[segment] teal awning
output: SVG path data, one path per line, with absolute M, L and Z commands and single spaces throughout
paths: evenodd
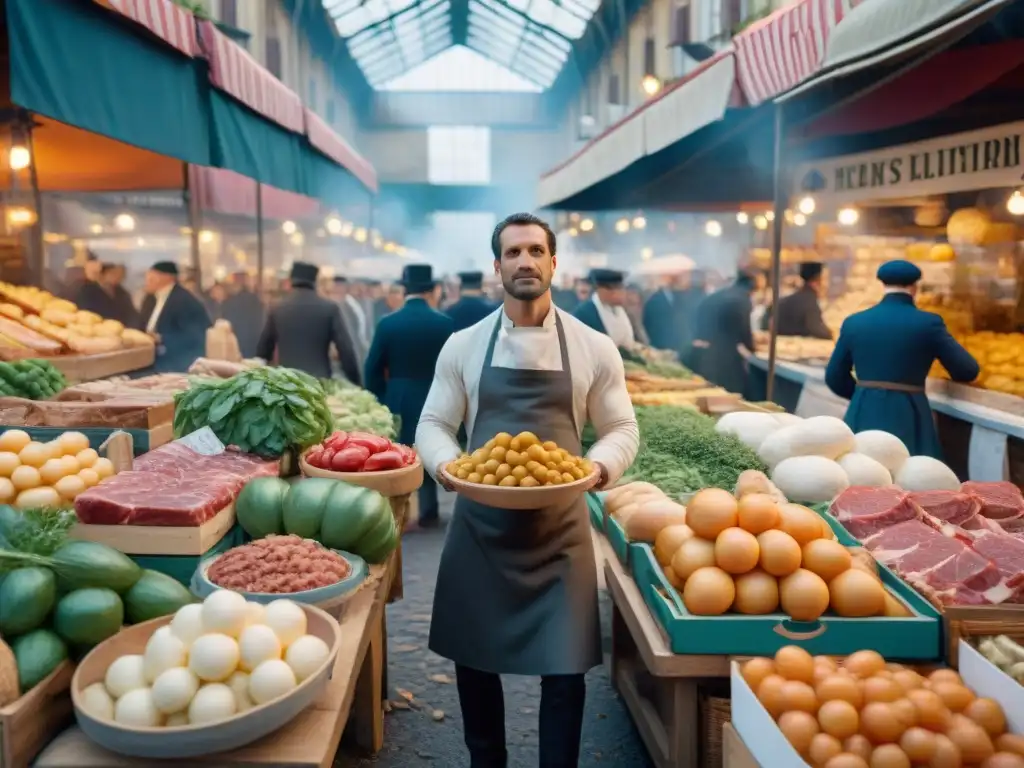
M 129 22 L 97 4 L 64 0 L 5 0 L 11 102 L 28 110 L 85 130 L 164 155 L 192 163 L 210 165 L 210 135 L 208 107 L 198 80 L 205 77 L 200 62 L 161 42 L 134 32 Z
M 346 169 L 320 152 L 304 139 L 303 156 L 307 190 L 304 194 L 318 199 L 330 206 L 342 207 L 367 198 L 372 193 L 363 186 L 362 182 Z

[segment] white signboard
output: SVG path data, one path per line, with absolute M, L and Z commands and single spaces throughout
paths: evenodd
M 1024 122 L 1017 122 L 874 151 L 824 159 L 801 164 L 794 175 L 793 196 L 813 195 L 830 203 L 841 204 L 870 200 L 912 197 L 980 189 L 1017 186 L 1021 184 L 1023 172 L 1021 149 Z

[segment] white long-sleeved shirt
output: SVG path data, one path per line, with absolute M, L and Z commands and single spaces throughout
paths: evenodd
M 631 321 L 625 309 L 620 306 L 605 305 L 595 291 L 592 299 L 607 333 L 617 347 L 628 348 L 635 345 L 636 341 Z
M 440 466 L 454 460 L 461 452 L 455 436 L 463 419 L 470 435 L 477 415 L 479 384 L 491 333 L 500 313 L 501 323 L 491 364 L 497 367 L 542 370 L 561 370 L 561 360 L 555 321 L 556 311 L 562 322 L 573 386 L 575 423 L 581 428 L 589 420 L 594 426 L 599 438 L 587 456 L 607 469 L 609 482 L 616 482 L 632 464 L 639 448 L 639 433 L 634 411 L 626 387 L 623 363 L 614 342 L 608 337 L 589 328 L 569 314 L 553 307 L 542 327 L 516 327 L 501 308 L 476 324 L 453 335 L 446 343 L 439 356 L 434 378 L 416 431 L 416 446 L 426 469 L 432 476 Z

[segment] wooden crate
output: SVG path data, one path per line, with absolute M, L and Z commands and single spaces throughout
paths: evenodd
M 958 668 L 958 648 L 960 639 L 973 644 L 972 640 L 982 637 L 1004 634 L 1019 642 L 1024 642 L 1024 605 L 1017 606 L 944 606 L 943 611 L 946 642 L 946 661 L 952 668 Z
M 104 544 L 129 555 L 204 555 L 227 535 L 235 524 L 235 503 L 231 503 L 200 526 L 178 527 L 163 526 L 76 524 L 71 530 L 70 537 Z
M 32 438 L 41 442 L 48 442 L 69 431 L 77 431 L 87 435 L 91 447 L 98 449 L 112 433 L 119 431 L 127 432 L 132 438 L 133 454 L 139 456 L 174 440 L 172 424 L 168 422 L 150 429 L 143 429 L 108 427 L 64 427 L 0 425 L 0 433 L 13 429 L 19 429 L 28 433 Z
M 62 371 L 69 382 L 80 382 L 106 378 L 147 368 L 153 365 L 155 358 L 155 346 L 140 346 L 94 355 L 60 355 L 47 358 L 55 367 Z
M 728 681 L 723 680 L 715 682 L 714 690 L 700 690 L 699 708 L 701 721 L 700 765 L 704 768 L 723 768 L 724 756 L 723 729 L 731 720 L 731 704 Z
M 11 704 L 0 709 L 0 768 L 28 768 L 37 755 L 72 719 L 72 705 L 69 691 L 74 668 L 70 662 L 65 661 L 53 673 L 34 688 Z

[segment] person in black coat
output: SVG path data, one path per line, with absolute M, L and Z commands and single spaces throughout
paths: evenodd
M 359 385 L 362 380 L 357 357 L 337 304 L 329 299 L 321 297 L 316 290 L 319 268 L 311 263 L 295 262 L 291 268 L 290 279 L 291 290 L 269 313 L 257 346 L 257 356 L 272 363 L 277 356 L 277 364 L 303 371 L 317 378 L 330 378 L 332 374 L 330 355 L 331 344 L 335 347 L 343 373 L 350 382 Z
M 129 293 L 123 286 L 123 282 L 125 275 L 125 267 L 120 264 L 104 264 L 101 271 L 100 284 L 110 300 L 109 314 L 103 316 L 120 322 L 127 327 L 138 328 L 140 316 Z
M 752 352 L 754 347 L 751 319 L 753 309 L 751 296 L 757 290 L 758 277 L 755 273 L 741 271 L 734 283 L 706 297 L 698 307 L 695 333 L 693 362 L 697 372 L 715 384 L 741 396 L 746 388 L 747 364 L 737 347 L 742 347 Z
M 232 290 L 222 307 L 223 317 L 231 323 L 232 329 L 238 341 L 240 351 L 244 358 L 256 357 L 260 333 L 264 325 L 265 309 L 262 301 L 258 295 L 248 288 L 248 274 L 241 272 L 234 275 L 232 281 Z
M 824 339 L 833 339 L 833 334 L 824 321 L 819 303 L 822 284 L 823 266 L 820 262 L 806 262 L 800 264 L 799 273 L 802 283 L 801 289 L 778 300 L 778 336 L 797 336 Z M 773 308 L 769 307 L 762 320 L 762 330 L 769 330 Z
M 146 296 L 142 303 L 140 322 L 142 329 L 154 336 L 157 342 L 154 370 L 158 372 L 186 372 L 196 359 L 204 355 L 206 346 L 206 332 L 211 323 L 204 306 L 195 296 L 179 284 L 177 264 L 165 261 L 156 263 L 147 271 L 145 282 Z
M 399 443 L 414 445 L 417 425 L 433 379 L 437 360 L 444 345 L 453 332 L 453 320 L 445 314 L 432 308 L 427 301 L 435 289 L 431 265 L 410 265 L 404 268 L 402 282 L 407 293 L 404 308 L 380 319 L 366 361 L 366 388 L 371 392 L 400 419 Z M 439 524 L 437 487 L 433 479 L 424 472 L 423 484 L 419 490 L 419 525 L 427 527 Z
M 463 272 L 458 274 L 460 279 L 460 298 L 445 310 L 446 314 L 451 318 L 454 324 L 454 332 L 472 326 L 494 311 L 495 305 L 486 299 L 483 295 L 483 272 Z
M 660 289 L 653 293 L 643 305 L 643 325 L 652 347 L 657 349 L 674 351 L 678 354 L 683 350 L 686 331 L 687 290 L 689 286 L 689 274 L 682 274 L 668 277 Z

